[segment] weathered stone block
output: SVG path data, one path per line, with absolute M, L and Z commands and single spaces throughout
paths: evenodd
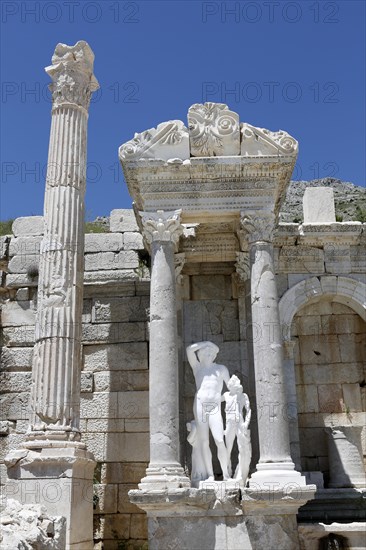
M 359 363 L 350 363 L 344 366 L 343 363 L 315 365 L 296 365 L 296 377 L 299 384 L 331 384 L 354 383 L 359 382 L 363 377 L 363 366 L 361 362 Z
M 149 307 L 149 297 L 145 296 L 135 296 L 133 297 L 120 297 L 96 299 L 93 304 L 92 319 L 94 323 L 119 322 L 126 322 L 147 321 L 147 310 Z
M 102 513 L 104 514 L 113 513 L 117 513 L 118 489 L 118 485 L 114 484 L 94 484 L 93 490 L 94 494 L 94 501 L 96 505 L 94 509 L 94 514 Z
M 145 324 L 141 322 L 136 322 L 134 323 L 123 323 L 101 324 L 96 325 L 84 324 L 82 328 L 82 338 L 85 345 L 89 342 L 93 344 L 98 343 L 103 343 L 108 342 L 112 343 L 133 342 L 145 341 Z
M 34 344 L 35 336 L 35 326 L 20 326 L 18 327 L 5 327 L 3 330 L 3 341 L 5 346 L 13 347 L 18 347 L 23 346 L 28 347 Z
M 22 301 L 23 302 L 11 301 L 9 300 L 2 304 L 1 313 L 1 324 L 3 327 L 8 326 L 20 326 L 27 325 L 29 326 L 35 324 L 35 311 L 32 306 L 31 302 L 27 301 L 28 302 Z
M 130 391 L 128 392 L 118 392 L 118 418 L 131 419 L 129 420 L 144 418 L 149 418 L 149 393 L 146 391 Z M 145 460 L 143 457 L 139 460 Z
M 143 238 L 141 234 L 136 232 L 127 232 L 123 234 L 124 244 L 124 249 L 127 250 L 143 250 L 144 248 L 143 242 Z
M 301 428 L 299 431 L 300 439 L 300 443 L 302 451 L 302 456 L 312 457 L 327 456 L 327 445 L 326 436 L 324 428 Z
M 113 371 L 111 372 L 98 372 L 94 373 L 94 385 L 95 391 L 121 391 L 144 390 L 148 390 L 149 379 L 148 372 L 118 371 Z
M 16 448 L 19 448 L 24 441 L 25 437 L 24 434 L 10 433 L 7 436 L 1 439 L 0 452 L 0 461 L 3 462 L 7 454 L 12 450 Z
M 333 315 L 327 316 L 325 315 L 321 317 L 322 329 L 323 333 L 334 334 L 341 334 L 362 333 L 366 333 L 366 323 L 356 314 L 340 314 L 338 315 Z
M 351 268 L 350 270 L 354 273 L 366 273 L 366 247 L 362 245 L 356 246 L 350 246 L 350 258 Z
M 125 431 L 128 432 L 149 432 L 149 419 L 147 418 L 140 419 L 134 418 L 130 419 L 126 418 L 125 421 Z
M 96 516 L 94 520 L 94 539 L 103 539 L 104 543 L 103 547 L 107 548 L 108 539 L 111 539 L 115 543 L 119 540 L 128 540 L 130 536 L 130 514 L 107 514 L 102 516 Z M 119 547 L 115 546 L 113 547 L 117 549 Z
M 108 436 L 108 444 L 106 450 L 106 456 L 105 460 L 114 462 L 119 461 L 125 462 L 146 461 L 149 459 L 149 433 L 110 433 Z
M 34 237 L 22 236 L 24 237 L 13 238 L 10 240 L 9 249 L 9 257 L 27 255 L 25 256 L 34 255 L 40 255 L 40 247 L 42 239 L 42 236 L 32 236 Z
M 139 261 L 137 252 L 130 250 L 118 252 L 119 253 L 109 252 L 104 252 L 87 254 L 85 257 L 85 271 L 111 270 L 130 269 L 138 269 Z
M 6 285 L 9 289 L 25 287 L 33 288 L 37 287 L 38 283 L 38 277 L 32 278 L 27 275 L 28 274 L 22 273 L 18 274 L 6 273 Z
M 318 398 L 317 385 L 297 385 L 297 392 L 298 412 L 301 413 L 318 412 L 319 410 Z
M 90 393 L 82 394 L 80 406 L 80 418 L 119 418 L 118 413 L 118 394 L 115 392 L 103 392 L 98 393 Z
M 110 232 L 138 232 L 139 230 L 135 217 L 134 213 L 132 209 L 113 209 L 110 214 Z
M 31 254 L 22 254 L 15 256 L 9 261 L 8 266 L 8 272 L 11 274 L 25 274 L 32 270 L 38 270 L 39 264 L 39 255 Z
M 148 368 L 148 350 L 146 342 L 132 342 L 128 343 L 107 345 L 92 345 L 84 346 L 84 369 L 93 372 L 111 370 L 109 371 L 120 370 L 144 370 Z
M 27 237 L 32 235 L 43 235 L 44 231 L 44 220 L 43 216 L 31 216 L 29 217 L 22 217 L 15 219 L 12 226 L 12 230 L 15 237 L 23 236 Z
M 101 462 L 105 461 L 106 438 L 108 434 L 102 433 L 82 433 L 81 437 L 81 441 L 86 444 L 88 451 L 93 453 L 94 458 L 96 462 Z
M 4 393 L 25 392 L 29 391 L 31 383 L 31 372 L 0 372 L 0 393 Z
M 342 390 L 342 386 L 338 384 L 328 384 L 324 385 L 318 385 L 319 407 L 319 412 L 326 413 L 340 413 L 344 411 L 344 406 Z
M 123 237 L 121 233 L 86 233 L 85 236 L 85 253 L 98 253 L 110 251 L 113 252 L 118 252 L 123 249 Z
M 131 516 L 130 537 L 133 539 L 147 539 L 148 537 L 147 522 L 147 518 L 146 514 L 134 514 Z
M 192 300 L 210 300 L 213 298 L 216 300 L 230 300 L 232 296 L 232 284 L 230 276 L 220 275 L 213 277 L 210 275 L 195 275 L 191 277 Z
M 323 364 L 336 363 L 341 361 L 341 356 L 340 347 L 338 344 L 336 335 L 320 335 L 316 337 L 313 335 L 309 335 L 300 337 L 300 348 L 301 364 Z M 353 358 L 353 362 L 357 359 Z
M 88 372 L 81 372 L 80 378 L 81 388 L 80 392 L 92 392 L 93 390 L 93 374 Z
M 124 484 L 118 483 L 118 512 L 123 513 L 129 513 L 134 514 L 133 519 L 137 514 L 140 515 L 142 510 L 135 505 L 131 503 L 128 496 L 128 491 L 138 488 L 136 483 L 122 483 Z M 144 470 L 141 475 L 144 476 L 145 472 Z
M 104 285 L 118 283 L 123 283 L 137 281 L 139 277 L 137 271 L 130 269 L 111 269 L 107 271 L 99 270 L 101 271 L 84 271 L 84 283 L 87 285 L 95 285 L 100 288 Z
M 96 433 L 119 432 L 125 432 L 125 420 L 118 418 L 94 418 L 87 420 L 87 427 L 86 429 L 87 433 Z
M 278 264 L 276 270 L 282 273 L 324 273 L 324 255 L 323 250 L 315 247 L 300 245 L 295 246 L 283 246 L 279 251 Z
M 366 344 L 366 334 L 342 334 L 338 336 L 341 357 L 341 361 L 345 363 L 352 362 L 364 361 L 366 357 L 366 352 L 365 348 Z
M 14 347 L 12 348 L 8 348 L 4 346 L 0 350 L 1 370 L 13 370 L 21 368 L 24 369 L 31 369 L 32 365 L 33 348 L 22 347 L 18 348 Z
M 103 463 L 101 470 L 101 479 L 102 483 L 114 483 L 133 484 L 133 488 L 137 488 L 137 485 L 144 476 L 146 472 L 147 462 L 124 463 L 116 462 L 118 463 L 111 462 L 109 463 Z
M 321 317 L 317 315 L 311 315 L 313 316 L 305 315 L 297 315 L 294 319 L 292 327 L 292 335 L 313 335 L 317 336 L 322 333 Z
M 328 244 L 324 244 L 324 250 L 325 270 L 327 273 L 342 274 L 349 273 L 351 270 L 350 249 L 348 245 L 342 246 L 337 244 L 332 243 Z
M 331 223 L 336 221 L 335 214 L 334 195 L 333 188 L 327 187 L 306 187 L 303 198 L 303 203 L 304 223 Z
M 361 391 L 359 383 L 352 384 L 348 383 L 349 384 L 342 384 L 343 397 L 344 403 L 344 407 L 345 411 L 349 412 L 358 411 L 362 411 Z M 362 382 L 362 379 L 359 380 Z

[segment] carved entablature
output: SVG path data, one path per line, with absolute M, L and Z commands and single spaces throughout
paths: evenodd
M 207 102 L 203 104 L 195 104 L 191 106 L 188 112 L 188 120 L 190 140 L 190 151 L 192 156 L 206 157 L 215 156 L 231 156 L 240 154 L 240 140 L 239 117 L 237 113 L 229 110 L 227 105 L 218 103 Z
M 280 155 L 293 155 L 297 156 L 298 152 L 298 142 L 286 132 L 281 130 L 274 132 L 261 128 L 257 128 L 247 123 L 241 123 L 241 149 L 240 154 L 243 156 L 257 156 Z
M 78 41 L 74 46 L 70 46 L 60 43 L 56 46 L 54 54 L 52 58 L 52 65 L 44 69 L 53 81 L 49 86 L 52 93 L 53 105 L 54 109 L 64 105 L 67 106 L 78 106 L 88 110 L 92 93 L 99 88 L 99 84 L 93 73 L 94 54 L 88 44 L 84 41 Z
M 249 215 L 244 214 L 240 220 L 240 227 L 239 234 L 240 240 L 246 240 L 250 244 L 258 242 L 272 242 L 274 233 L 275 223 L 275 218 L 273 214 Z
M 167 242 L 171 242 L 175 245 L 177 245 L 180 237 L 183 233 L 183 227 L 180 223 L 180 218 L 181 210 L 170 212 L 159 210 L 156 212 L 140 212 L 143 228 L 143 235 L 148 245 L 151 245 L 153 241 Z

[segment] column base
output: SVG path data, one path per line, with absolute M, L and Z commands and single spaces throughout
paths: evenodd
M 92 453 L 88 452 L 83 444 L 77 443 L 48 442 L 47 446 L 37 447 L 33 441 L 32 449 L 24 448 L 10 452 L 5 459 L 9 479 L 5 488 L 5 498 L 14 499 L 23 505 L 28 504 L 35 504 L 44 506 L 48 514 L 54 516 L 63 516 L 66 520 L 66 550 L 90 550 L 93 546 L 93 475 L 95 464 Z
M 186 488 L 191 486 L 190 479 L 185 474 L 183 468 L 179 465 L 166 466 L 162 465 L 160 466 L 157 465 L 153 466 L 149 466 L 146 470 L 146 477 L 142 478 L 138 486 L 141 491 L 149 491 L 179 488 Z
M 256 467 L 257 471 L 250 476 L 249 483 L 249 488 L 254 488 L 255 490 L 258 486 L 263 489 L 268 490 L 281 489 L 287 486 L 292 485 L 296 487 L 306 487 L 306 478 L 299 472 L 295 470 L 294 463 L 290 462 L 274 462 L 270 463 L 258 463 Z

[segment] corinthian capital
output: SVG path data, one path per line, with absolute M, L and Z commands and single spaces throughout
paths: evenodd
M 142 220 L 144 237 L 149 245 L 154 241 L 171 242 L 175 245 L 178 243 L 179 239 L 183 232 L 183 228 L 180 222 L 180 218 L 181 210 L 172 211 L 166 212 L 162 210 L 158 210 L 156 213 L 152 212 L 140 212 Z
M 274 224 L 274 215 L 270 214 L 264 214 L 262 215 L 245 215 L 241 218 L 240 223 L 242 237 L 247 240 L 250 244 L 256 242 L 272 242 L 273 238 Z
M 84 41 L 78 41 L 74 46 L 70 46 L 60 43 L 56 46 L 54 54 L 52 58 L 52 65 L 44 69 L 53 81 L 49 87 L 52 93 L 53 105 L 54 108 L 64 105 L 76 105 L 87 110 L 89 106 L 92 92 L 98 89 L 99 85 L 93 73 L 93 69 L 94 55 L 89 45 Z

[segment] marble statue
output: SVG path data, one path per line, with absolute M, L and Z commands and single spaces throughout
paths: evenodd
M 241 481 L 245 484 L 248 476 L 251 457 L 251 445 L 250 432 L 248 428 L 251 417 L 250 403 L 247 394 L 243 393 L 243 388 L 238 377 L 234 374 L 227 384 L 229 391 L 223 394 L 222 399 L 225 403 L 225 417 L 226 421 L 225 430 L 225 440 L 227 451 L 227 456 L 228 470 L 230 475 L 232 474 L 231 459 L 231 453 L 234 441 L 236 436 L 239 452 L 239 459 L 234 478 Z M 245 420 L 243 416 L 243 408 L 245 408 L 246 413 Z
M 223 383 L 228 387 L 229 379 L 229 371 L 225 366 L 216 364 L 214 360 L 219 350 L 218 346 L 211 342 L 206 341 L 193 344 L 187 347 L 187 356 L 195 377 L 197 390 L 194 402 L 194 421 L 187 427 L 190 431 L 188 439 L 193 448 L 192 459 L 192 484 L 205 480 L 214 481 L 211 450 L 209 444 L 209 431 L 211 430 L 217 449 L 218 458 L 220 463 L 224 480 L 229 479 L 227 452 L 224 440 L 224 429 L 221 411 L 221 406 Z

